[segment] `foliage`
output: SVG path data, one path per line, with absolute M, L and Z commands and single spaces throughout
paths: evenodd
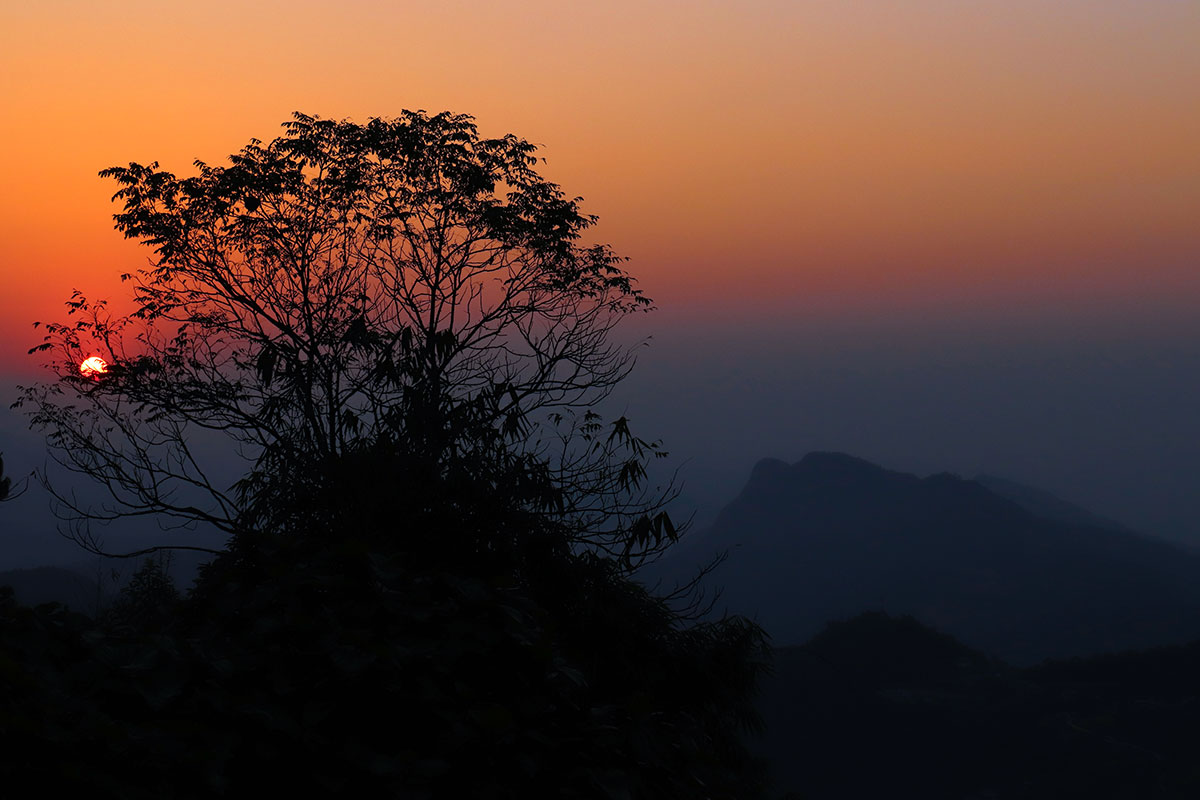
M 714 798 L 759 796 L 762 772 L 738 738 L 755 724 L 751 690 L 764 662 L 761 630 L 736 620 L 679 630 L 670 611 L 603 557 L 576 554 L 521 586 L 510 580 L 414 566 L 408 558 L 374 549 L 367 539 L 276 536 L 243 541 L 213 564 L 166 628 L 102 630 L 52 607 L 31 610 L 5 605 L 0 644 L 6 719 L 0 745 L 33 760 L 9 762 L 0 775 L 12 782 L 30 779 L 52 757 L 79 756 L 69 770 L 41 776 L 42 785 L 68 788 L 90 779 L 96 796 L 149 797 L 243 796 L 259 791 L 414 797 Z
M 122 589 L 103 617 L 107 624 L 117 626 L 131 626 L 144 631 L 156 630 L 168 624 L 175 609 L 181 598 L 169 573 L 170 553 L 159 553 L 142 559 L 141 564 L 128 583 Z
M 4 474 L 4 463 L 2 453 L 0 453 L 0 502 L 10 501 L 18 497 L 24 492 L 23 481 L 21 487 L 14 492 L 11 478 Z
M 62 464 L 100 481 L 115 500 L 110 508 L 85 507 L 60 492 L 59 501 L 82 521 L 141 514 L 213 526 L 232 535 L 186 598 L 179 598 L 159 559 L 147 560 L 107 616 L 94 626 L 56 609 L 1 606 L 0 677 L 7 702 L 0 746 L 23 757 L 0 775 L 15 781 L 46 771 L 54 758 L 78 758 L 54 788 L 77 789 L 88 776 L 92 795 L 128 797 L 241 797 L 260 792 L 399 797 L 728 798 L 760 796 L 763 772 L 740 738 L 759 724 L 752 700 L 768 652 L 761 628 L 740 619 L 691 625 L 629 577 L 679 536 L 661 507 L 671 493 L 648 494 L 646 464 L 662 450 L 634 435 L 624 417 L 606 424 L 593 409 L 633 364 L 609 335 L 622 316 L 650 306 L 606 246 L 579 244 L 594 219 L 534 171 L 533 147 L 518 138 L 480 139 L 469 117 L 409 112 L 359 125 L 298 115 L 270 145 L 252 141 L 223 168 L 197 163 L 198 176 L 181 179 L 150 164 L 105 170 L 120 184 L 117 228 L 155 248 L 156 261 L 134 278 L 137 311 L 120 319 L 78 294 L 68 305 L 75 322 L 51 324 L 40 350 L 54 355 L 61 379 L 22 396 Z M 217 431 L 248 459 L 245 474 L 229 489 L 215 484 L 195 444 Z M 82 375 L 76 364 L 98 351 L 109 371 Z M 75 535 L 93 551 L 102 545 L 83 527 Z
M 104 304 L 76 294 L 67 305 L 74 321 L 50 324 L 39 350 L 51 354 L 59 382 L 27 389 L 22 398 L 61 464 L 104 483 L 114 501 L 106 507 L 85 506 L 60 492 L 64 512 L 80 522 L 138 513 L 204 524 L 235 534 L 257 526 L 286 524 L 277 513 L 331 461 L 383 446 L 403 452 L 419 474 L 442 476 L 464 463 L 495 462 L 518 469 L 540 485 L 537 509 L 571 525 L 577 543 L 626 557 L 631 566 L 660 552 L 677 534 L 660 509 L 671 492 L 648 493 L 645 462 L 662 451 L 632 434 L 623 418 L 606 427 L 591 410 L 632 367 L 632 351 L 615 345 L 611 332 L 622 317 L 651 306 L 607 246 L 580 243 L 596 219 L 535 170 L 535 147 L 518 137 L 480 138 L 470 116 L 405 111 L 400 117 L 355 124 L 297 115 L 269 145 L 253 139 L 222 168 L 197 162 L 198 175 L 181 178 L 152 164 L 110 168 L 100 173 L 119 183 L 117 228 L 154 249 L 152 266 L 133 275 L 136 312 L 114 319 Z M 249 463 L 236 487 L 218 486 L 194 441 L 221 432 Z M 98 353 L 111 365 L 103 375 L 80 375 L 81 358 Z M 75 536 L 94 551 L 101 548 L 84 525 Z

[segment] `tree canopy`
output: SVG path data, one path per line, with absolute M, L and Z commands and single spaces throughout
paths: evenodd
M 116 227 L 154 250 L 150 267 L 122 277 L 133 281 L 136 311 L 120 319 L 78 293 L 68 304 L 72 321 L 50 324 L 39 350 L 50 353 L 61 378 L 55 385 L 32 387 L 22 396 L 62 464 L 104 483 L 112 503 L 86 507 L 60 494 L 64 509 L 79 522 L 147 513 L 211 525 L 230 534 L 257 527 L 286 528 L 341 459 L 383 452 L 419 492 L 433 475 L 445 486 L 469 480 L 522 496 L 527 506 L 571 525 L 575 540 L 625 558 L 631 566 L 660 551 L 677 534 L 661 506 L 670 493 L 647 494 L 645 461 L 662 451 L 633 435 L 623 417 L 605 425 L 593 409 L 632 368 L 632 349 L 616 344 L 612 330 L 623 316 L 652 307 L 609 246 L 581 242 L 596 218 L 536 171 L 535 146 L 517 137 L 481 138 L 470 116 L 408 112 L 359 124 L 296 114 L 272 143 L 253 140 L 222 167 L 196 161 L 197 175 L 180 178 L 152 163 L 108 168 L 100 174 L 118 182 Z M 217 485 L 190 438 L 222 433 L 249 462 L 235 486 Z M 78 364 L 96 354 L 108 362 L 107 372 L 81 374 Z M 83 525 L 75 535 L 93 550 L 101 545 Z
M 2 454 L 0 454 L 0 501 L 2 501 L 10 499 L 11 491 L 11 479 L 4 475 L 4 470 Z
M 0 593 L 0 644 L 21 655 L 4 676 L 26 689 L 5 711 L 24 732 L 0 741 L 31 772 L 108 734 L 61 780 L 73 790 L 84 780 L 106 797 L 244 796 L 252 792 L 323 791 L 340 796 L 658 798 L 759 796 L 763 772 L 740 738 L 759 721 L 751 700 L 767 653 L 763 631 L 743 619 L 695 622 L 630 576 L 679 537 L 663 508 L 672 490 L 648 491 L 646 465 L 662 448 L 635 436 L 624 418 L 604 422 L 594 408 L 632 367 L 632 351 L 611 336 L 620 319 L 650 305 L 607 246 L 581 243 L 594 218 L 534 170 L 533 146 L 515 137 L 481 139 L 469 116 L 407 112 L 361 125 L 297 115 L 269 145 L 254 140 L 220 168 L 197 162 L 198 175 L 181 179 L 151 163 L 104 170 L 119 183 L 117 228 L 154 248 L 152 265 L 133 275 L 136 309 L 124 318 L 77 294 L 69 303 L 72 321 L 50 324 L 38 350 L 49 354 L 59 379 L 22 395 L 61 464 L 101 482 L 112 504 L 93 508 L 57 492 L 64 509 L 83 521 L 141 515 L 213 526 L 231 536 L 181 599 L 160 562 L 149 560 L 97 627 L 58 610 L 22 611 Z M 220 434 L 246 459 L 244 475 L 227 487 L 212 477 L 197 443 Z M 94 552 L 104 549 L 87 527 L 73 533 Z

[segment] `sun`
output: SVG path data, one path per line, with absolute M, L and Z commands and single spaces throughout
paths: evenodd
M 79 367 L 80 373 L 85 377 L 96 378 L 108 372 L 108 363 L 102 358 L 98 356 L 92 356 L 82 361 Z

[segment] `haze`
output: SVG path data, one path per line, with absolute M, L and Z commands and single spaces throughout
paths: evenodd
M 72 288 L 119 301 L 127 295 L 116 276 L 144 265 L 149 254 L 112 231 L 112 186 L 95 173 L 114 164 L 155 161 L 184 174 L 196 157 L 217 164 L 253 137 L 269 141 L 293 111 L 357 120 L 414 108 L 472 113 L 485 135 L 516 134 L 542 144 L 543 171 L 600 218 L 595 237 L 614 246 L 660 309 L 626 327 L 630 342 L 653 336 L 634 375 L 612 401 L 643 435 L 664 438 L 686 483 L 683 504 L 705 518 L 734 496 L 759 457 L 799 458 L 810 449 L 838 450 L 919 473 L 985 471 L 1043 487 L 1137 529 L 1200 546 L 1199 460 L 1200 155 L 1200 5 L 1165 0 L 970 4 L 924 0 L 900 3 L 756 2 L 442 3 L 421 8 L 375 2 L 209 3 L 201 4 L 44 2 L 0 12 L 0 94 L 7 124 L 0 130 L 0 373 L 7 407 L 15 384 L 43 377 L 25 351 L 39 340 L 30 322 L 60 318 Z M 35 487 L 5 510 L 0 568 L 62 556 L 43 495 Z M 0 435 L 7 471 L 18 479 L 45 458 L 20 417 L 5 409 Z

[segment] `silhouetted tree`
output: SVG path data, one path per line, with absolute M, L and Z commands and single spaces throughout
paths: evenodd
M 0 453 L 0 502 L 14 499 L 24 492 L 23 486 L 14 493 L 11 478 L 5 475 L 4 464 L 2 453 Z
M 113 787 L 128 779 L 150 794 L 166 782 L 226 796 L 319 790 L 337 796 L 668 798 L 761 796 L 762 771 L 739 737 L 759 721 L 751 702 L 767 649 L 762 629 L 741 619 L 689 624 L 629 576 L 678 537 L 662 506 L 671 493 L 646 491 L 646 463 L 661 449 L 633 435 L 625 418 L 605 424 L 592 409 L 631 368 L 631 353 L 610 338 L 618 320 L 649 305 L 607 247 L 578 243 L 594 220 L 534 170 L 533 146 L 515 137 L 480 139 L 469 117 L 406 111 L 400 118 L 358 125 L 298 115 L 274 143 L 251 142 L 224 169 L 198 163 L 198 176 L 180 179 L 149 164 L 105 170 L 121 184 L 118 229 L 155 247 L 156 262 L 135 277 L 137 310 L 119 319 L 78 295 L 68 305 L 77 322 L 51 325 L 41 349 L 56 356 L 61 379 L 22 396 L 62 465 L 101 481 L 116 502 L 109 508 L 88 508 L 59 492 L 59 500 L 82 521 L 145 514 L 211 525 L 232 535 L 167 625 L 152 615 L 174 592 L 153 560 L 144 565 L 124 602 L 130 629 L 84 639 L 95 648 L 95 724 L 121 718 L 120 757 L 100 769 Z M 195 447 L 195 436 L 223 433 L 248 459 L 246 474 L 229 490 L 216 486 Z M 88 734 L 60 731 L 56 717 L 38 735 L 77 743 Z M 108 371 L 80 372 L 82 358 L 99 353 Z M 74 531 L 85 547 L 102 550 L 87 528 Z M 128 777 L 131 763 L 154 765 L 144 778 Z
M 51 324 L 39 351 L 52 352 L 60 381 L 27 389 L 22 397 L 60 464 L 104 483 L 113 502 L 93 507 L 57 493 L 78 540 L 93 551 L 103 550 L 85 523 L 144 513 L 211 525 L 227 533 L 292 524 L 297 503 L 325 482 L 325 470 L 345 456 L 382 448 L 405 456 L 409 476 L 444 479 L 464 464 L 488 464 L 493 472 L 522 475 L 530 506 L 570 524 L 574 541 L 622 557 L 630 567 L 662 550 L 677 534 L 661 508 L 671 491 L 647 492 L 645 462 L 661 450 L 631 433 L 624 418 L 605 426 L 591 410 L 632 367 L 632 352 L 610 336 L 622 316 L 651 307 L 608 246 L 580 244 L 595 218 L 535 171 L 534 145 L 512 135 L 481 139 L 470 116 L 405 111 L 400 117 L 357 124 L 297 115 L 269 145 L 254 139 L 222 168 L 196 161 L 198 175 L 181 179 L 151 163 L 109 168 L 100 173 L 119 182 L 117 229 L 155 249 L 152 265 L 133 276 L 136 311 L 119 319 L 77 293 L 68 304 L 72 322 Z M 249 462 L 235 488 L 216 485 L 192 438 L 223 433 Z M 79 363 L 97 353 L 111 365 L 105 373 L 80 374 Z M 493 480 L 487 469 L 473 478 Z
M 105 621 L 111 625 L 133 627 L 143 631 L 157 629 L 168 623 L 181 598 L 169 573 L 170 552 L 161 552 L 144 558 L 136 572 L 122 589 L 104 615 Z

